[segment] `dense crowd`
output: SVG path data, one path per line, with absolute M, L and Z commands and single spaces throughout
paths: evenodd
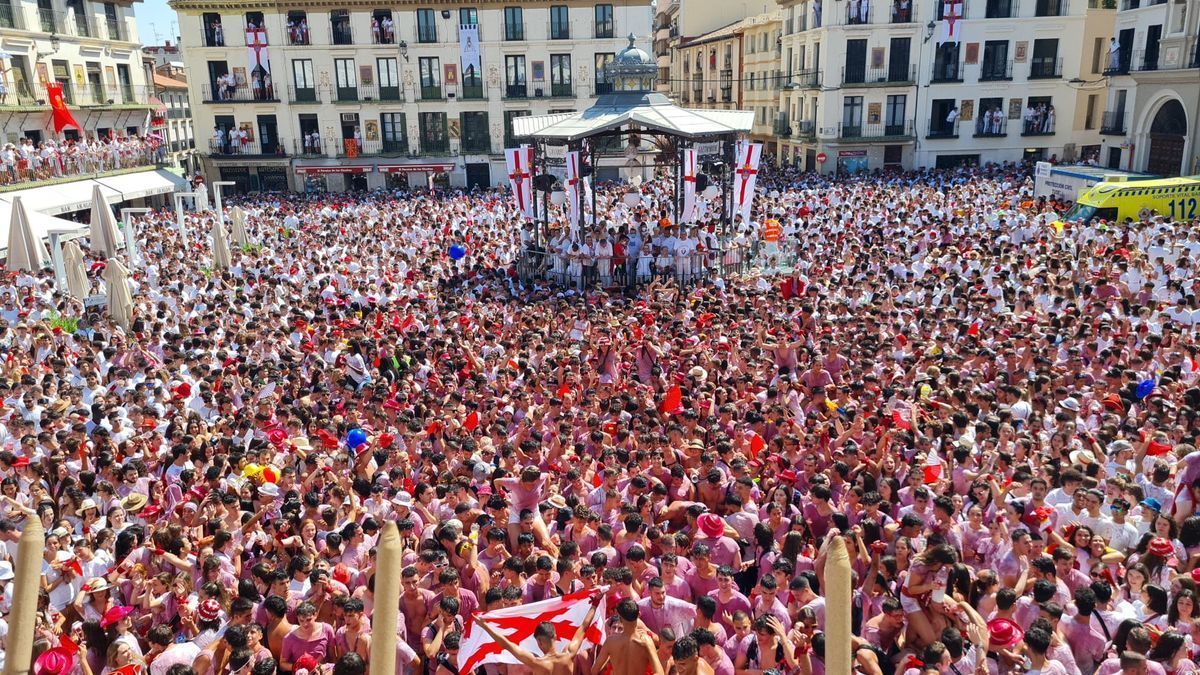
M 22 138 L 16 143 L 6 143 L 0 150 L 0 184 L 22 183 L 151 165 L 165 160 L 166 147 L 158 133 L 143 136 L 111 136 L 107 138 L 92 137 L 85 140 L 47 140 L 35 143 L 31 138 Z
M 205 238 L 213 215 L 189 214 L 190 244 L 182 244 L 170 213 L 154 212 L 136 225 L 144 263 L 132 265 L 135 321 L 127 331 L 54 289 L 51 273 L 11 275 L 0 288 L 0 540 L 0 557 L 12 560 L 23 523 L 39 518 L 47 531 L 34 675 L 100 675 L 145 666 L 155 675 L 361 674 L 369 664 L 376 575 L 400 574 L 402 590 L 397 672 L 454 675 L 464 627 L 477 613 L 605 586 L 611 645 L 524 666 L 483 666 L 486 673 L 635 672 L 821 675 L 829 649 L 851 650 L 857 670 L 868 675 L 1192 673 L 1199 649 L 1200 487 L 1197 224 L 1163 220 L 1057 224 L 1020 166 L 992 168 L 832 179 L 787 170 L 763 171 L 746 239 L 758 239 L 767 218 L 782 222 L 783 271 L 714 278 L 648 280 L 634 291 L 579 291 L 519 278 L 514 267 L 530 238 L 506 192 L 255 196 L 241 200 L 253 246 L 237 248 L 229 269 L 215 268 Z M 669 183 L 649 183 L 642 206 L 624 205 L 621 188 L 598 186 L 601 222 L 580 236 L 673 247 Z M 826 552 L 838 536 L 849 546 L 854 577 L 851 645 L 825 643 L 825 594 Z M 403 569 L 377 570 L 375 543 L 388 521 L 397 522 L 405 550 Z M 0 561 L 1 611 L 12 596 L 12 564 Z M 88 260 L 97 293 L 104 261 Z

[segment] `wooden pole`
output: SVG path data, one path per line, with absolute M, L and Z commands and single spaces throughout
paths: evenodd
M 844 539 L 838 535 L 830 544 L 827 554 L 824 573 L 826 602 L 825 631 L 826 640 L 825 661 L 827 675 L 852 675 L 851 629 L 851 614 L 852 604 L 851 595 L 852 579 L 851 566 Z
M 18 552 L 14 567 L 15 576 L 11 584 L 13 596 L 11 612 L 8 617 L 9 627 L 4 675 L 28 675 L 32 669 L 32 659 L 41 571 L 45 542 L 45 532 L 39 516 L 28 516 L 19 541 Z
M 369 668 L 370 675 L 395 675 L 399 605 L 401 588 L 400 583 L 403 553 L 400 536 L 395 521 L 385 523 L 377 548 L 377 563 L 375 575 L 374 600 L 374 612 L 372 618 L 372 639 Z

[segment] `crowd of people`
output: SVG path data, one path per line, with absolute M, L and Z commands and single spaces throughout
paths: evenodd
M 35 143 L 31 138 L 20 138 L 17 143 L 6 143 L 0 151 L 0 184 L 9 184 L 38 181 L 68 176 L 80 175 L 140 166 L 148 166 L 165 160 L 166 147 L 160 134 L 152 133 L 144 136 L 115 134 L 106 137 L 90 137 L 84 140 L 62 139 L 50 139 Z
M 1197 222 L 1055 223 L 1022 166 L 989 168 L 831 178 L 765 167 L 745 237 L 756 240 L 770 218 L 786 226 L 777 247 L 792 256 L 785 271 L 658 279 L 622 293 L 522 280 L 514 269 L 529 238 L 506 191 L 252 196 L 240 200 L 254 246 L 236 248 L 229 268 L 216 268 L 205 239 L 213 214 L 189 214 L 190 241 L 181 241 L 170 212 L 153 212 L 135 224 L 143 261 L 131 261 L 134 322 L 124 329 L 55 288 L 51 272 L 11 274 L 0 288 L 0 612 L 10 610 L 14 558 L 23 524 L 38 518 L 47 532 L 36 631 L 34 675 L 164 675 L 360 675 L 369 666 L 377 575 L 401 575 L 397 672 L 455 675 L 464 629 L 479 613 L 581 591 L 604 590 L 608 641 L 515 666 L 488 664 L 485 673 L 632 673 L 821 675 L 832 649 L 847 650 L 864 675 L 1192 674 L 1199 645 L 1200 494 Z M 580 235 L 604 240 L 635 232 L 651 245 L 670 237 L 670 184 L 654 182 L 643 205 L 627 206 L 618 187 L 597 186 L 601 223 Z M 852 607 L 825 606 L 826 556 L 838 537 L 849 547 L 854 578 Z M 403 568 L 377 569 L 375 548 L 382 526 L 394 520 L 403 539 Z M 826 643 L 826 615 L 851 612 L 853 644 Z M 93 293 L 101 292 L 104 259 L 88 259 Z

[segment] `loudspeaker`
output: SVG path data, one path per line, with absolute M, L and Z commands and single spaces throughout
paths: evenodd
M 696 189 L 697 193 L 703 192 L 707 188 L 709 184 L 709 178 L 707 174 L 701 173 L 696 175 Z
M 536 190 L 544 192 L 552 191 L 556 178 L 550 174 L 541 174 L 533 177 L 533 185 Z
M 580 172 L 580 177 L 582 178 L 591 176 L 594 172 L 594 169 L 590 165 L 581 163 Z

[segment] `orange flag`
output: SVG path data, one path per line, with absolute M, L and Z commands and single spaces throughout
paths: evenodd
M 681 408 L 682 400 L 682 393 L 679 385 L 674 385 L 666 394 L 659 407 L 660 412 L 671 414 L 675 413 Z

